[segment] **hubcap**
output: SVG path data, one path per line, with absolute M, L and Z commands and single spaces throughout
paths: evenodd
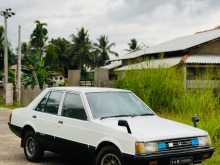
M 31 157 L 35 154 L 36 150 L 36 146 L 35 141 L 32 137 L 29 137 L 26 141 L 26 146 L 25 144 L 26 150 L 26 152 L 29 157 Z
M 101 165 L 121 165 L 121 162 L 119 158 L 114 154 L 108 153 L 110 154 L 107 154 L 103 157 L 101 161 Z

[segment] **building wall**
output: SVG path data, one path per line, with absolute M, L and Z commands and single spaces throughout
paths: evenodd
M 191 49 L 189 54 L 216 54 L 220 55 L 220 38 L 219 40 L 211 41 L 207 43 L 202 45 L 195 48 L 193 48 Z

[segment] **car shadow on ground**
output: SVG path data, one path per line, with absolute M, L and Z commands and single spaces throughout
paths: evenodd
M 92 165 L 92 162 L 90 162 L 84 158 L 72 156 L 66 156 L 53 153 L 49 152 L 46 152 L 44 157 L 43 158 L 41 162 L 44 164 L 50 165 L 48 164 L 55 165 L 77 165 L 81 164 L 86 165 Z

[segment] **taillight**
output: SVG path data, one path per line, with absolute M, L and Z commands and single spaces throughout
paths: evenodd
M 12 116 L 12 112 L 9 117 L 9 123 L 11 123 Z

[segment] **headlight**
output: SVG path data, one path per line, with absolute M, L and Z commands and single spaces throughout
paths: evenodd
M 140 142 L 142 143 L 137 142 L 135 148 L 136 150 L 136 154 L 140 155 L 149 154 L 155 153 L 161 151 L 165 150 L 167 147 L 165 143 L 161 143 L 151 142 L 144 143 Z
M 202 137 L 198 137 L 199 145 L 201 147 L 207 146 L 211 146 L 211 140 L 209 136 L 206 136 Z

